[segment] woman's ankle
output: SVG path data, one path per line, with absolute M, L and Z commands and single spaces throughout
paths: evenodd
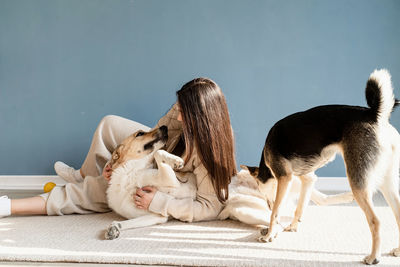
M 22 199 L 15 199 L 11 200 L 11 214 L 14 215 L 47 215 L 46 206 L 46 202 L 42 197 L 38 196 L 35 197 Z

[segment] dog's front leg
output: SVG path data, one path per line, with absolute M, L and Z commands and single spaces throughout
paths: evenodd
M 278 224 L 280 208 L 281 205 L 284 201 L 286 197 L 291 183 L 292 177 L 291 173 L 290 175 L 282 176 L 277 179 L 278 181 L 277 191 L 275 200 L 271 215 L 270 224 L 268 231 L 268 232 L 265 237 L 265 230 L 261 230 L 261 232 L 262 236 L 257 239 L 261 242 L 272 242 L 276 237 L 279 232 L 277 224 Z
M 179 169 L 183 168 L 184 164 L 184 162 L 182 158 L 178 157 L 167 152 L 163 150 L 158 150 L 155 154 L 155 158 L 158 168 L 158 176 L 159 182 L 158 186 L 171 186 L 176 187 L 180 185 L 180 183 L 177 179 L 175 174 L 174 169 Z
M 306 175 L 302 176 L 299 177 L 301 181 L 301 186 L 300 195 L 295 213 L 295 215 L 291 223 L 288 227 L 285 228 L 285 231 L 293 232 L 297 232 L 299 222 L 301 222 L 301 218 L 304 210 L 307 205 L 308 205 L 311 195 L 314 184 L 317 179 L 317 176 L 313 173 L 311 173 Z
M 107 229 L 105 235 L 105 239 L 110 240 L 117 239 L 120 235 L 121 231 L 131 229 L 149 226 L 163 223 L 167 222 L 168 218 L 168 217 L 163 216 L 156 214 L 151 214 L 147 215 L 132 219 L 123 221 L 116 221 L 112 222 L 110 226 Z

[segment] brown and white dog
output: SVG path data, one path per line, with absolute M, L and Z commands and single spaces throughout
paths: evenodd
M 121 231 L 129 229 L 154 225 L 167 222 L 168 217 L 137 208 L 134 202 L 133 196 L 138 188 L 145 186 L 155 186 L 159 191 L 167 193 L 179 198 L 195 198 L 196 194 L 196 185 L 194 175 L 187 173 L 182 178 L 186 181 L 182 183 L 177 177 L 174 171 L 183 167 L 184 162 L 181 158 L 160 149 L 165 145 L 168 138 L 168 130 L 166 126 L 162 126 L 149 132 L 138 131 L 127 138 L 117 147 L 113 153 L 110 163 L 113 171 L 107 191 L 107 198 L 109 207 L 120 215 L 128 219 L 124 221 L 114 221 L 108 228 L 105 234 L 105 238 L 111 240 L 119 237 Z M 154 165 L 154 160 L 156 163 L 156 168 Z
M 400 102 L 394 98 L 390 73 L 386 70 L 375 70 L 369 77 L 365 90 L 368 107 L 336 105 L 319 106 L 306 111 L 293 114 L 277 122 L 269 132 L 262 153 L 257 178 L 263 183 L 267 183 L 271 179 L 277 178 L 277 191 L 270 219 L 270 226 L 267 233 L 258 239 L 263 242 L 272 242 L 276 237 L 281 205 L 286 196 L 293 176 L 301 178 L 302 187 L 294 218 L 287 230 L 292 231 L 296 230 L 304 209 L 308 203 L 316 177 L 314 171 L 328 163 L 337 153 L 341 153 L 344 159 L 348 178 L 354 197 L 365 214 L 372 234 L 372 252 L 363 260 L 367 264 L 377 264 L 381 255 L 380 221 L 374 210 L 372 196 L 376 189 L 381 191 L 395 215 L 400 232 L 399 168 L 400 162 L 400 136 L 398 132 L 389 122 L 389 118 L 393 109 Z M 393 256 L 400 256 L 400 239 L 399 246 L 392 251 Z
M 269 226 L 271 213 L 273 207 L 277 189 L 277 179 L 269 179 L 267 183 L 263 183 L 257 178 L 258 172 L 258 167 L 249 167 L 241 164 L 242 170 L 234 177 L 233 177 L 229 186 L 229 197 L 224 208 L 217 218 L 223 220 L 228 218 L 240 221 L 247 224 L 264 227 Z M 290 190 L 288 194 L 286 209 L 282 213 L 286 215 L 278 226 L 277 232 L 285 231 L 290 223 L 297 199 L 302 188 L 300 179 L 294 176 Z M 327 195 L 313 188 L 311 194 L 311 200 L 318 205 L 332 205 L 352 202 L 354 198 L 351 192 L 347 192 L 333 195 Z

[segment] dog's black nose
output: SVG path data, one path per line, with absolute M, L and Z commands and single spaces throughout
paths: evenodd
M 162 134 L 162 135 L 167 137 L 168 135 L 168 130 L 167 126 L 164 125 L 159 128 Z

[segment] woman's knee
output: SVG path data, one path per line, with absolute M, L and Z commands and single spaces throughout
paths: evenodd
M 104 117 L 103 117 L 100 122 L 97 128 L 98 134 L 102 135 L 107 134 L 112 134 L 115 138 L 119 139 L 119 135 L 125 136 L 124 132 L 126 131 L 129 125 L 129 120 L 119 116 L 113 115 L 108 115 Z
M 103 117 L 98 126 L 97 131 L 97 135 L 101 135 L 104 142 L 104 136 L 112 136 L 111 140 L 112 140 L 114 146 L 120 143 L 127 137 L 136 131 L 141 130 L 145 130 L 151 129 L 139 123 L 119 116 L 113 115 L 108 115 Z
M 114 125 L 119 122 L 123 120 L 123 118 L 119 116 L 113 115 L 107 115 L 103 117 L 98 125 L 107 128 L 113 128 Z

